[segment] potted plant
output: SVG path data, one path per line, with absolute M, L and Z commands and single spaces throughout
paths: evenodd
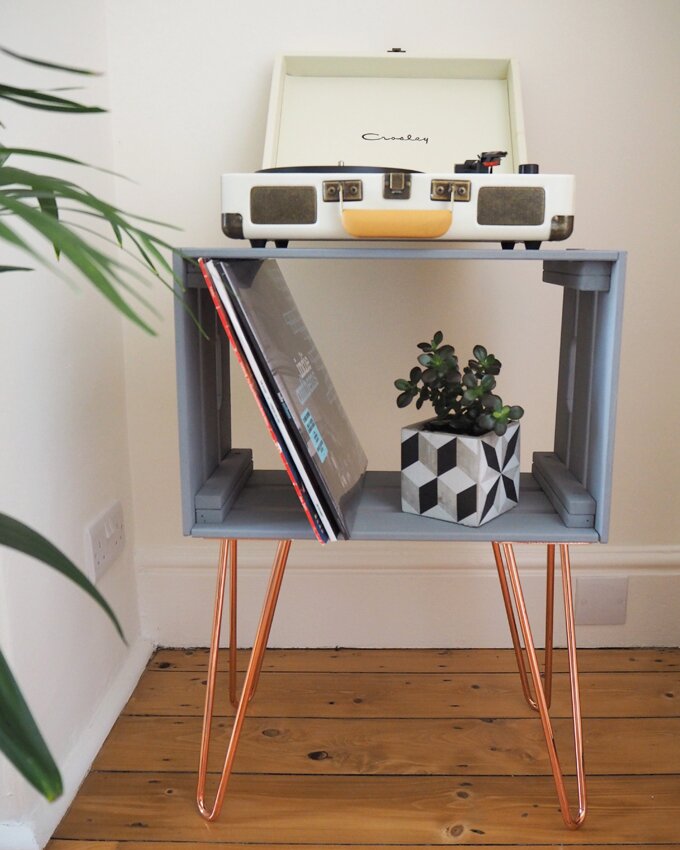
M 461 371 L 454 347 L 443 343 L 443 333 L 437 330 L 430 342 L 419 342 L 418 365 L 411 370 L 408 379 L 397 379 L 394 383 L 399 392 L 396 402 L 398 407 L 406 407 L 415 399 L 418 410 L 428 400 L 433 406 L 436 416 L 401 429 L 401 482 L 402 510 L 471 526 L 479 526 L 517 505 L 519 496 L 519 420 L 524 414 L 523 407 L 504 405 L 502 399 L 493 392 L 502 363 L 482 345 L 474 346 L 473 357 Z

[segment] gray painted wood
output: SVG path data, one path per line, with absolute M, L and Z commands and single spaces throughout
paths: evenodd
M 612 270 L 610 291 L 597 295 L 599 304 L 593 344 L 592 359 L 593 365 L 591 379 L 592 383 L 590 429 L 588 444 L 588 477 L 585 483 L 597 503 L 595 526 L 603 543 L 608 540 L 610 518 L 618 389 L 626 262 L 626 255 L 622 253 Z
M 591 433 L 590 420 L 593 412 L 591 404 L 593 363 L 593 354 L 600 293 L 582 292 L 578 293 L 577 303 L 575 339 L 576 347 L 576 354 L 573 364 L 573 383 L 569 449 L 566 459 L 566 466 L 582 484 L 588 486 L 588 466 L 591 455 L 589 445 Z
M 533 457 L 533 467 L 532 471 L 535 477 L 538 470 L 541 479 L 549 482 L 552 491 L 558 499 L 565 512 L 576 515 L 589 515 L 594 518 L 596 506 L 595 499 L 573 475 L 555 453 L 547 452 L 534 452 Z
M 195 496 L 231 448 L 230 375 L 228 346 L 219 344 L 216 313 L 207 289 L 187 289 L 182 298 L 175 301 L 176 366 L 183 534 L 189 534 L 196 520 L 195 509 Z M 186 286 L 187 264 L 174 255 L 174 274 Z M 197 327 L 195 318 L 209 337 L 205 338 Z
M 351 530 L 351 540 L 413 540 L 487 542 L 497 540 L 512 542 L 596 542 L 599 535 L 592 529 L 566 527 L 533 477 L 526 472 L 521 475 L 519 506 L 477 529 L 401 512 L 400 475 L 398 471 L 370 471 L 366 474 L 362 493 Z M 213 525 L 194 526 L 193 536 L 218 538 L 313 539 L 313 534 L 284 471 L 256 470 L 250 477 L 224 522 Z
M 217 523 L 224 521 L 240 492 L 247 482 L 253 470 L 252 450 L 248 449 L 236 449 L 232 448 L 216 469 L 197 493 L 195 499 L 196 524 Z
M 625 258 L 622 252 L 568 250 L 514 251 L 438 248 L 337 248 L 301 249 L 185 249 L 187 260 L 175 257 L 176 271 L 187 287 L 187 299 L 213 333 L 211 343 L 201 342 L 193 324 L 181 307 L 176 310 L 178 387 L 183 533 L 207 537 L 314 538 L 284 472 L 259 470 L 250 475 L 227 514 L 222 507 L 235 495 L 227 492 L 223 506 L 201 507 L 202 519 L 220 519 L 196 525 L 196 497 L 230 449 L 230 429 L 228 349 L 216 324 L 214 309 L 193 258 L 204 256 L 231 260 L 294 259 L 373 259 L 542 261 L 544 281 L 564 287 L 554 450 L 553 454 L 574 476 L 570 480 L 539 460 L 536 477 L 523 475 L 520 506 L 477 530 L 401 512 L 399 473 L 369 473 L 351 533 L 354 539 L 551 541 L 556 542 L 606 540 L 608 535 Z M 594 503 L 594 517 L 582 507 Z
M 565 493 L 565 488 L 559 489 L 560 476 L 551 476 L 550 472 L 546 473 L 546 466 L 534 463 L 532 467 L 532 474 L 550 503 L 560 517 L 565 526 L 572 528 L 594 528 L 595 518 L 594 500 L 590 498 L 593 508 L 589 512 L 583 513 L 572 510 L 572 506 L 564 499 Z M 589 495 L 581 485 L 577 485 L 584 494 Z M 571 476 L 569 472 L 562 467 L 567 476 Z
M 199 342 L 190 326 L 193 324 L 186 308 L 176 300 L 175 305 L 176 375 L 177 383 L 182 526 L 184 535 L 190 534 L 195 522 L 194 496 L 206 479 L 204 467 L 200 424 L 198 412 L 202 410 L 200 381 L 195 380 L 195 375 L 199 373 Z M 185 293 L 185 300 L 190 309 L 196 312 L 200 296 L 199 291 Z M 181 282 L 184 278 L 184 263 L 175 253 L 174 260 L 174 274 Z
M 560 261 L 565 263 L 602 262 L 610 264 L 616 262 L 622 252 L 572 249 L 554 250 L 550 249 L 532 250 L 518 249 L 511 251 L 496 249 L 476 249 L 441 247 L 409 247 L 393 248 L 371 247 L 295 248 L 278 249 L 274 248 L 251 249 L 245 246 L 241 248 L 196 248 L 192 247 L 177 249 L 188 258 L 205 257 L 230 260 L 241 259 L 298 259 L 321 260 L 341 259 L 376 260 L 484 260 L 516 262 L 533 261 Z M 200 273 L 194 268 L 189 271 L 186 283 L 190 286 L 202 286 Z
M 575 289 L 587 291 L 605 291 L 609 289 L 610 279 L 611 263 L 607 262 L 590 260 L 582 260 L 569 262 L 552 260 L 544 262 L 543 271 L 543 281 Z
M 573 386 L 574 372 L 573 367 L 576 354 L 576 314 L 578 302 L 578 292 L 569 288 L 564 290 L 562 308 L 561 333 L 557 386 L 554 452 L 563 463 L 567 464 L 570 448 L 571 424 L 573 405 Z

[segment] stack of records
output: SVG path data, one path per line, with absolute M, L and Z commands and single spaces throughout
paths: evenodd
M 367 464 L 366 456 L 343 409 L 328 373 L 277 264 L 273 261 L 230 262 L 215 260 L 198 260 L 224 328 L 244 372 L 297 494 L 317 538 L 322 542 L 347 538 Z

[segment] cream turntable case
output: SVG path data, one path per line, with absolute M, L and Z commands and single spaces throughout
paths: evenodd
M 288 55 L 277 59 L 273 76 L 262 170 L 254 173 L 231 173 L 222 175 L 222 228 L 228 237 L 250 240 L 253 247 L 264 247 L 269 240 L 284 248 L 290 240 L 380 239 L 501 242 L 506 249 L 521 241 L 529 248 L 538 248 L 543 241 L 563 240 L 572 234 L 574 211 L 574 175 L 541 173 L 538 165 L 527 160 L 518 68 L 512 59 L 415 58 L 397 50 L 380 57 Z

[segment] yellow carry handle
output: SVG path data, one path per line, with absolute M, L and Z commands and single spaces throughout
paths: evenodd
M 341 214 L 343 227 L 349 235 L 360 238 L 399 238 L 432 239 L 444 235 L 451 226 L 453 216 L 451 208 L 444 210 L 358 210 L 343 208 Z

